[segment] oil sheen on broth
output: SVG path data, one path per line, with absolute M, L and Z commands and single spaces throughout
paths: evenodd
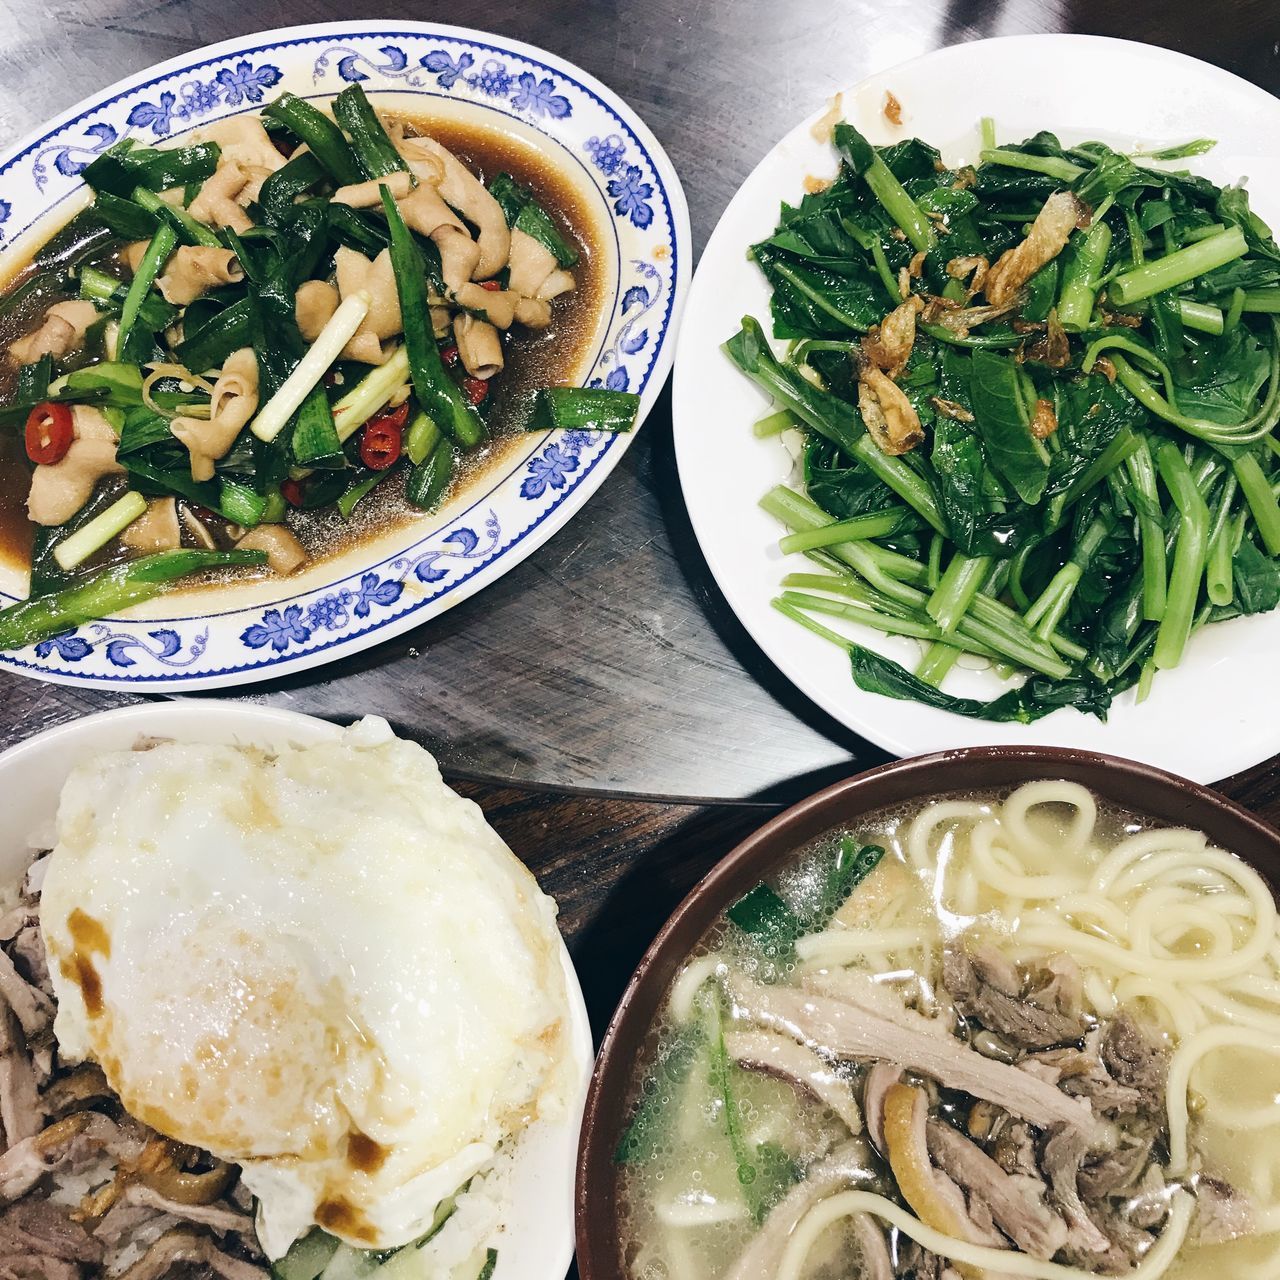
M 465 456 L 450 492 L 478 482 L 506 455 L 526 423 L 534 394 L 539 388 L 564 383 L 574 377 L 595 327 L 603 293 L 599 236 L 595 219 L 574 184 L 537 148 L 505 133 L 451 120 L 398 116 L 409 135 L 430 134 L 484 181 L 503 170 L 530 188 L 579 249 L 580 259 L 573 269 L 575 289 L 554 305 L 552 325 L 541 331 L 512 330 L 505 343 L 507 366 L 493 381 L 487 419 L 493 439 L 487 446 Z M 402 475 L 379 485 L 345 521 L 334 508 L 289 514 L 289 524 L 313 561 L 339 552 L 372 535 L 422 515 L 404 500 Z M 0 430 L 0 564 L 27 567 L 33 531 L 24 509 L 31 472 L 23 451 L 21 431 Z M 0 349 L 35 326 L 50 304 L 75 295 L 39 290 L 0 324 Z M 9 394 L 14 372 L 8 360 L 0 364 L 0 396 Z M 91 562 L 96 565 L 125 554 L 115 542 Z M 117 252 L 114 248 L 92 264 L 111 269 Z M 6 289 L 23 278 L 19 268 L 5 284 Z
M 708 934 L 675 980 L 633 1080 L 630 1124 L 618 1152 L 619 1241 L 626 1272 L 637 1280 L 875 1280 L 981 1276 L 983 1250 L 1019 1248 L 1029 1258 L 1025 1274 L 1059 1278 L 1140 1272 L 1144 1280 L 1263 1280 L 1280 1272 L 1280 949 L 1273 896 L 1256 872 L 1194 831 L 1155 828 L 1119 811 L 1101 809 L 1083 787 L 1052 781 L 1027 785 L 1008 795 L 953 796 L 872 817 L 803 851 L 771 885 L 782 915 L 746 898 Z M 836 855 L 847 839 L 844 854 L 880 845 L 885 854 L 841 902 L 831 896 Z M 836 1044 L 832 1001 L 862 1029 Z M 946 1262 L 947 1238 L 964 1242 Z

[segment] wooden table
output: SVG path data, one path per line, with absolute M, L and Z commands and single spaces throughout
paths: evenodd
M 696 548 L 675 483 L 669 404 L 664 398 L 619 470 L 571 527 L 496 585 L 417 632 L 303 679 L 251 687 L 248 697 L 341 720 L 374 710 L 429 746 L 556 896 L 599 1031 L 641 952 L 678 899 L 716 859 L 784 802 L 883 759 L 882 753 L 826 719 L 783 681 L 729 615 Z M 1065 0 L 693 0 L 475 0 L 463 10 L 431 0 L 54 0 L 0 0 L 0 146 L 111 81 L 201 44 L 272 27 L 342 18 L 393 17 L 467 22 L 551 48 L 602 78 L 637 108 L 666 146 L 684 180 L 698 249 L 733 191 L 777 137 L 836 90 L 877 69 L 948 43 L 997 34 L 1052 30 L 1079 31 L 1156 41 L 1217 63 L 1280 92 L 1280 21 L 1270 0 L 1133 0 L 1123 5 Z M 0 675 L 0 747 L 81 714 L 138 700 L 132 695 L 58 688 Z M 1273 820 L 1280 820 L 1280 763 L 1272 762 L 1222 784 L 1225 791 Z

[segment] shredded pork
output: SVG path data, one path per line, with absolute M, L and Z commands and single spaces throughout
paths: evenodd
M 1127 1008 L 1099 1021 L 1085 1012 L 1083 972 L 1073 958 L 1062 953 L 1020 966 L 995 945 L 971 938 L 948 946 L 936 995 L 939 1016 L 926 1016 L 850 970 L 802 977 L 800 986 L 762 985 L 731 974 L 724 981 L 736 1026 L 725 1038 L 732 1057 L 786 1079 L 802 1094 L 822 1098 L 808 1077 L 817 1063 L 824 1083 L 854 1075 L 872 1155 L 857 1139 L 833 1150 L 781 1201 L 728 1273 L 731 1280 L 763 1280 L 776 1266 L 784 1243 L 808 1208 L 836 1190 L 878 1184 L 943 1233 L 1103 1276 L 1132 1273 L 1158 1240 L 1169 1213 L 1171 1185 L 1166 1176 L 1168 1134 L 1165 1093 L 1170 1054 Z M 909 1241 L 887 1241 L 871 1219 L 853 1224 L 857 1246 L 875 1280 L 964 1280 L 967 1271 Z M 1250 1235 L 1258 1228 L 1249 1200 L 1228 1183 L 1203 1171 L 1179 1183 L 1197 1195 L 1191 1238 L 1207 1244 Z M 869 1230 L 880 1236 L 888 1252 L 862 1239 Z
M 97 1066 L 63 1063 L 51 1037 L 55 1003 L 38 926 L 38 877 L 28 876 L 21 902 L 0 921 L 0 1155 L 0 1280 L 268 1280 L 270 1272 L 255 1240 L 251 1200 L 237 1184 L 237 1170 L 162 1137 L 126 1114 Z

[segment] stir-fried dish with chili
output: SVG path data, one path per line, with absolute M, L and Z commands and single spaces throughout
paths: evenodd
M 6 491 L 21 484 L 31 536 L 29 598 L 0 611 L 0 649 L 24 646 L 150 597 L 203 570 L 290 574 L 316 553 L 304 533 L 308 517 L 344 523 L 393 475 L 407 509 L 433 510 L 494 438 L 511 429 L 630 430 L 638 398 L 602 389 L 541 384 L 513 413 L 500 401 L 512 349 L 542 334 L 554 342 L 588 266 L 582 231 L 503 168 L 481 174 L 441 142 L 376 113 L 358 84 L 336 97 L 331 115 L 287 93 L 258 113 L 221 120 L 164 149 L 125 139 L 83 172 L 94 203 L 44 246 L 0 301 L 0 331 L 9 339 L 0 359 L 0 435 L 20 465 L 3 471 Z

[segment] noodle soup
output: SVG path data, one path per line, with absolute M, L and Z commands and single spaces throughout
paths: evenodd
M 1274 896 L 1248 865 L 1193 830 L 1156 827 L 1105 807 L 1077 783 L 1039 781 L 1002 795 L 963 796 L 878 814 L 801 852 L 783 874 L 743 895 L 708 934 L 675 979 L 635 1072 L 629 1124 L 617 1150 L 623 1269 L 636 1280 L 963 1279 L 999 1275 L 1071 1280 L 1094 1274 L 1189 1280 L 1220 1274 L 1243 1280 L 1275 1276 L 1280 1234 L 1280 949 Z

